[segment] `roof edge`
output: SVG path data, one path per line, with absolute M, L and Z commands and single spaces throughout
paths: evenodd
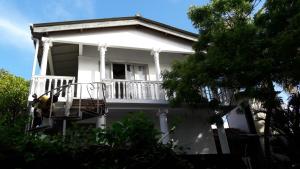
M 198 34 L 181 29 L 159 22 L 149 19 L 145 18 L 141 16 L 130 16 L 126 17 L 120 17 L 108 18 L 96 19 L 80 20 L 66 21 L 58 22 L 40 23 L 30 25 L 31 32 L 32 34 L 36 32 L 34 32 L 34 27 L 44 27 L 57 26 L 64 25 L 81 24 L 98 22 L 114 21 L 133 20 L 138 20 L 153 24 L 165 28 L 182 33 L 196 38 L 198 37 Z

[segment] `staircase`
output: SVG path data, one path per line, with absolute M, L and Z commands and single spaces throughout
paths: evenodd
M 44 95 L 50 95 L 49 99 L 52 106 L 49 106 L 50 111 L 49 116 L 49 125 L 42 125 L 39 127 L 33 128 L 29 127 L 28 131 L 33 132 L 40 132 L 53 133 L 61 131 L 64 135 L 66 131 L 66 125 L 68 121 L 79 121 L 104 115 L 106 111 L 106 103 L 105 94 L 106 87 L 104 83 L 95 82 L 90 84 L 82 83 L 71 83 L 67 85 L 54 88 L 40 96 L 40 97 Z M 52 101 L 51 96 L 62 90 L 66 91 L 66 101 L 61 101 L 54 103 Z M 94 88 L 86 87 L 87 93 L 95 93 L 92 95 L 88 95 L 91 97 L 86 97 L 82 98 L 81 92 L 84 84 L 84 86 L 90 85 Z M 73 94 L 75 89 L 79 89 L 80 87 L 79 96 L 75 98 Z M 93 87 L 97 85 L 97 88 Z M 92 96 L 96 95 L 96 97 Z

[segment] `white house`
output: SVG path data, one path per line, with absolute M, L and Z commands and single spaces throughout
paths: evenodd
M 143 111 L 154 121 L 156 126 L 162 133 L 162 142 L 166 143 L 171 139 L 179 145 L 189 148 L 188 153 L 197 154 L 209 154 L 217 153 L 216 147 L 211 126 L 207 119 L 213 112 L 207 109 L 191 110 L 184 108 L 170 108 L 165 94 L 161 87 L 161 72 L 169 69 L 173 61 L 185 59 L 188 55 L 194 52 L 192 46 L 197 40 L 197 34 L 192 33 L 139 16 L 86 20 L 34 24 L 30 26 L 35 48 L 35 52 L 29 101 L 33 101 L 31 95 L 35 93 L 39 96 L 49 91 L 54 93 L 61 90 L 56 108 L 51 108 L 50 118 L 43 123 L 51 124 L 53 119 L 61 117 L 64 129 L 67 124 L 68 117 L 77 117 L 78 123 L 85 124 L 93 124 L 99 127 L 104 127 L 125 116 L 128 112 Z M 224 130 L 220 130 L 219 135 L 226 141 L 221 141 L 221 146 L 223 153 L 230 153 Z M 229 101 L 225 91 L 217 90 L 222 94 L 219 98 L 222 103 L 227 105 Z M 244 125 L 244 116 L 235 115 L 229 120 L 239 122 Z M 203 96 L 212 99 L 212 92 L 207 88 L 203 88 Z M 170 134 L 169 129 L 176 125 L 174 133 Z M 36 74 L 36 64 L 40 65 L 40 72 Z

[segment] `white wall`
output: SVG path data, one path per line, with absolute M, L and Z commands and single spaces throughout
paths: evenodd
M 187 154 L 216 154 L 217 152 L 214 139 L 212 130 L 208 121 L 208 118 L 211 112 L 207 110 L 201 109 L 203 110 L 192 111 L 188 109 L 169 109 L 167 116 L 168 123 L 169 127 L 169 132 L 174 123 L 176 127 L 173 133 L 170 134 L 170 138 L 179 146 L 183 147 Z M 156 110 L 155 108 L 149 109 L 137 108 L 133 109 L 129 107 L 125 108 L 109 108 L 109 111 L 106 117 L 107 126 L 109 126 L 114 122 L 116 122 L 122 119 L 130 112 L 144 112 L 149 119 L 153 121 L 155 128 L 160 131 L 159 117 L 158 108 Z M 96 124 L 96 118 L 92 118 L 80 123 L 87 123 Z
M 245 132 L 249 132 L 249 129 L 247 121 L 244 113 L 237 110 L 239 109 L 237 108 L 233 109 L 227 116 L 227 120 L 229 128 L 231 128 L 240 129 L 240 130 Z
M 106 53 L 106 63 L 125 63 L 148 64 L 148 75 L 147 80 L 156 80 L 155 66 L 153 56 L 151 55 L 151 51 L 135 50 L 130 49 L 126 49 L 110 48 L 108 46 Z M 99 65 L 100 56 L 99 58 L 99 52 L 96 46 L 91 46 L 83 45 L 83 56 L 79 57 L 78 66 L 79 64 L 78 73 L 78 82 L 91 82 L 100 80 Z M 161 71 L 166 70 L 170 70 L 171 64 L 173 62 L 176 60 L 181 60 L 187 57 L 182 54 L 169 53 L 162 52 L 160 55 L 160 61 Z
M 157 32 L 152 30 L 143 28 L 127 27 L 119 27 L 121 28 L 101 29 L 93 31 L 89 31 L 72 33 L 65 33 L 51 34 L 50 38 L 55 42 L 74 43 L 90 44 L 91 45 L 97 46 L 100 44 L 106 44 L 107 46 L 124 48 L 145 49 L 149 50 L 154 49 L 159 49 L 162 51 L 169 51 L 185 53 L 193 53 L 192 44 L 193 42 L 176 37 Z
M 192 111 L 188 109 L 185 109 L 181 111 L 169 111 L 168 116 L 169 130 L 175 124 L 176 127 L 173 134 L 170 135 L 170 138 L 174 140 L 178 145 L 186 149 L 187 154 L 216 154 L 217 152 L 210 123 L 209 124 L 208 119 L 210 112 L 207 110 L 202 110 Z

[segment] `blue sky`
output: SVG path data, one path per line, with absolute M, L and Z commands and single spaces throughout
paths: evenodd
M 191 22 L 188 18 L 187 14 L 188 8 L 192 5 L 203 5 L 209 2 L 206 0 L 47 0 L 0 0 L 0 67 L 5 69 L 16 75 L 21 76 L 30 80 L 34 51 L 34 47 L 31 38 L 29 26 L 33 23 L 86 19 L 104 18 L 111 17 L 132 16 L 139 12 L 144 17 L 193 32 L 198 32 L 193 27 Z

